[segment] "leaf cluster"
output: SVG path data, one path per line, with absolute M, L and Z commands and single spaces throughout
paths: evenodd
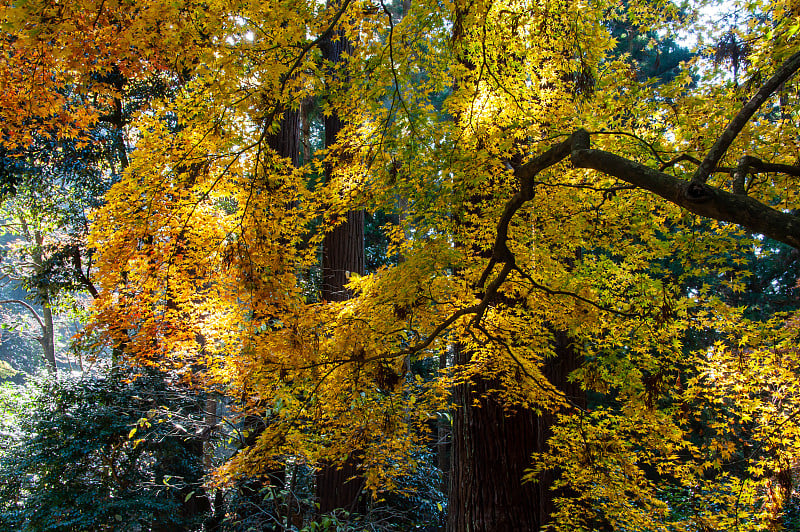
M 197 398 L 190 395 L 181 396 L 174 388 L 168 388 L 159 375 L 127 377 L 118 372 L 105 377 L 63 378 L 57 382 L 47 378 L 29 383 L 30 394 L 24 402 L 25 414 L 20 416 L 12 447 L 4 449 L 0 470 L 2 481 L 2 527 L 9 530 L 130 530 L 133 526 L 147 531 L 155 526 L 188 527 L 197 516 L 184 514 L 182 508 L 186 494 L 199 489 L 203 472 L 197 458 L 194 436 L 170 419 L 169 414 L 185 416 L 197 410 Z

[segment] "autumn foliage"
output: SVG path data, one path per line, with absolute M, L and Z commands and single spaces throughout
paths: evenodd
M 81 132 L 110 115 L 136 85 L 157 80 L 171 89 L 149 102 L 122 127 L 131 161 L 92 218 L 93 268 L 99 292 L 84 341 L 134 363 L 171 372 L 187 384 L 228 396 L 242 413 L 262 416 L 267 426 L 254 443 L 215 472 L 216 483 L 273 467 L 277 458 L 293 455 L 310 464 L 344 461 L 352 450 L 372 492 L 391 490 L 396 476 L 414 469 L 411 450 L 426 443 L 431 419 L 449 408 L 449 389 L 469 378 L 491 379 L 497 386 L 487 393 L 507 407 L 555 415 L 548 450 L 531 457 L 528 479 L 547 469 L 559 471 L 554 525 L 561 530 L 740 530 L 772 527 L 792 494 L 800 451 L 796 303 L 767 313 L 735 302 L 749 287 L 748 263 L 800 244 L 798 81 L 791 75 L 800 68 L 800 26 L 788 2 L 747 2 L 755 15 L 731 31 L 748 47 L 733 81 L 724 62 L 699 53 L 670 79 L 639 81 L 632 56 L 620 52 L 609 28 L 622 21 L 638 33 L 692 31 L 703 43 L 716 35 L 670 2 L 449 1 L 415 0 L 403 6 L 365 1 L 50 1 L 4 3 L 0 93 L 3 149 L 12 150 L 41 134 L 94 142 Z M 319 299 L 319 251 L 324 235 L 354 209 L 385 213 L 392 221 L 381 229 L 389 242 L 386 265 L 364 276 L 350 275 L 351 299 L 334 302 Z M 285 111 L 316 101 L 320 114 L 347 117 L 335 146 L 314 150 L 298 167 L 269 147 Z M 566 336 L 582 363 L 568 378 L 586 393 L 588 403 L 567 395 L 544 375 L 558 333 Z M 412 363 L 449 356 L 454 346 L 470 353 L 468 362 L 425 379 L 409 371 Z M 319 43 L 344 36 L 354 43 L 346 61 L 333 65 L 322 62 Z

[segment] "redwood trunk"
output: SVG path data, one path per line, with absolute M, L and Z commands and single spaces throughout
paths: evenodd
M 237 519 L 252 527 L 258 527 L 265 522 L 279 514 L 276 506 L 271 510 L 276 514 L 265 520 L 265 497 L 264 488 L 269 485 L 283 487 L 285 476 L 283 467 L 261 472 L 259 476 L 247 478 L 238 485 L 240 498 L 239 505 L 235 511 Z M 286 110 L 282 116 L 279 130 L 266 137 L 267 143 L 278 155 L 291 159 L 293 166 L 297 166 L 299 159 L 300 137 L 300 115 L 299 111 Z M 270 420 L 264 418 L 260 415 L 246 415 L 243 422 L 243 428 L 248 434 L 243 446 L 247 448 L 252 447 L 256 442 L 259 436 L 265 429 Z
M 540 477 L 539 483 L 522 482 L 523 474 L 532 465 L 531 454 L 545 450 L 554 418 L 551 414 L 537 416 L 533 411 L 525 409 L 507 411 L 497 399 L 485 396 L 488 390 L 497 388 L 497 381 L 477 378 L 454 389 L 454 399 L 457 407 L 453 417 L 452 460 L 448 509 L 448 532 L 535 532 L 548 522 L 553 509 L 553 493 L 550 489 L 555 477 L 553 473 L 547 472 Z M 575 401 L 583 403 L 583 394 L 579 387 L 566 381 L 569 373 L 578 366 L 579 360 L 566 334 L 556 332 L 554 343 L 556 356 L 545 368 L 546 377 Z M 466 364 L 469 360 L 469 354 L 457 349 L 456 364 Z
M 351 297 L 350 291 L 345 288 L 351 273 L 364 275 L 364 211 L 352 211 L 347 214 L 347 221 L 339 225 L 327 234 L 323 242 L 323 263 L 321 296 L 324 301 L 344 301 Z
M 344 301 L 352 296 L 345 286 L 349 281 L 350 273 L 364 274 L 365 265 L 364 250 L 364 210 L 348 212 L 344 221 L 326 234 L 323 243 L 322 285 L 321 290 L 322 299 L 326 301 Z M 325 146 L 329 147 L 335 144 L 338 135 L 344 126 L 344 122 L 335 110 L 324 119 L 325 137 Z M 342 55 L 349 47 L 346 37 L 340 36 L 336 41 L 328 41 L 322 46 L 324 59 L 335 63 L 342 61 Z M 326 173 L 326 180 L 330 180 L 332 168 L 327 168 Z
M 363 275 L 365 270 L 364 241 L 364 211 L 348 211 L 345 219 L 326 234 L 323 243 L 322 278 L 321 296 L 324 301 L 345 301 L 353 295 L 346 288 L 351 273 Z M 326 513 L 338 508 L 344 508 L 350 511 L 363 510 L 360 498 L 363 486 L 363 479 L 358 475 L 357 460 L 351 456 L 342 467 L 323 465 L 317 474 L 316 485 L 320 513 Z M 341 34 L 335 39 L 329 39 L 321 44 L 323 58 L 332 63 L 338 63 L 344 60 L 342 54 L 350 48 L 348 40 Z M 334 145 L 344 123 L 341 117 L 334 110 L 324 121 L 326 148 Z M 330 180 L 332 168 L 327 168 L 326 179 Z
M 351 297 L 350 291 L 345 288 L 350 273 L 364 274 L 364 211 L 352 211 L 347 214 L 347 221 L 339 225 L 326 235 L 323 244 L 323 263 L 321 296 L 324 301 L 344 301 Z M 316 484 L 320 513 L 328 513 L 340 507 L 354 512 L 362 509 L 359 500 L 363 485 L 363 480 L 358 474 L 356 461 L 352 457 L 340 468 L 330 465 L 324 465 L 317 474 Z
M 350 512 L 359 512 L 364 510 L 361 496 L 364 485 L 364 479 L 359 473 L 356 461 L 348 459 L 341 468 L 330 465 L 323 466 L 316 474 L 316 485 L 319 502 L 319 511 L 324 514 L 342 508 Z

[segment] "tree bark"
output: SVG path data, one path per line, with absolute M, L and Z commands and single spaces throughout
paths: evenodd
M 37 283 L 38 298 L 42 303 L 42 317 L 41 321 L 42 335 L 40 342 L 42 346 L 45 360 L 51 373 L 56 375 L 57 369 L 57 365 L 55 355 L 55 344 L 54 340 L 55 332 L 52 310 L 50 307 L 50 298 L 47 292 L 47 286 Z M 43 253 L 44 239 L 44 235 L 38 230 L 33 230 L 33 236 L 36 247 L 32 258 L 38 276 L 44 273 L 44 257 Z
M 350 298 L 352 294 L 345 286 L 349 281 L 350 273 L 364 275 L 364 211 L 349 211 L 347 215 L 347 221 L 339 225 L 327 234 L 323 242 L 323 263 L 321 296 L 324 301 L 344 301 Z
M 352 512 L 363 512 L 364 508 L 363 502 L 360 498 L 364 485 L 364 478 L 360 476 L 356 461 L 350 458 L 340 467 L 328 464 L 322 466 L 316 474 L 316 486 L 319 502 L 319 513 L 327 513 L 340 508 Z
M 281 156 L 291 159 L 293 167 L 299 166 L 300 151 L 300 133 L 301 127 L 300 122 L 301 117 L 300 111 L 286 110 L 281 120 L 280 129 L 266 138 L 268 145 Z
M 520 408 L 508 411 L 496 397 L 486 395 L 488 390 L 498 390 L 499 382 L 478 377 L 456 387 L 453 392 L 456 408 L 453 418 L 452 459 L 449 497 L 447 531 L 452 532 L 535 532 L 548 523 L 553 509 L 553 493 L 550 488 L 556 476 L 549 471 L 541 475 L 538 483 L 521 481 L 525 471 L 532 466 L 531 454 L 546 450 L 555 416 L 549 413 L 538 416 L 532 410 Z M 576 402 L 584 403 L 583 393 L 577 385 L 567 382 L 567 377 L 579 364 L 579 359 L 566 334 L 556 332 L 553 341 L 556 355 L 544 368 L 545 374 L 551 382 Z M 468 364 L 470 356 L 464 349 L 456 349 L 456 364 Z
M 241 482 L 238 487 L 240 499 L 239 506 L 236 510 L 237 518 L 244 522 L 249 526 L 260 526 L 263 519 L 265 494 L 263 490 L 266 486 L 272 485 L 282 488 L 285 481 L 285 471 L 283 467 L 276 467 L 266 471 L 259 472 L 259 476 L 250 477 Z M 279 155 L 290 159 L 294 167 L 298 166 L 300 153 L 300 112 L 295 110 L 286 110 L 282 116 L 280 126 L 278 130 L 266 136 L 267 145 Z M 243 430 L 248 434 L 242 447 L 249 448 L 256 444 L 259 436 L 265 429 L 269 420 L 260 415 L 248 414 L 243 421 Z M 273 510 L 278 513 L 277 502 Z
M 325 301 L 345 301 L 353 294 L 345 287 L 352 272 L 363 276 L 365 269 L 364 244 L 364 212 L 360 210 L 347 212 L 345 220 L 326 234 L 323 243 L 321 298 Z M 357 462 L 352 455 L 340 468 L 330 464 L 323 464 L 316 476 L 316 486 L 320 512 L 325 513 L 341 507 L 355 512 L 363 509 L 359 499 L 363 486 L 363 480 L 358 475 Z M 336 39 L 328 38 L 320 43 L 323 59 L 333 64 L 342 62 L 344 53 L 350 49 L 350 44 L 344 35 L 339 33 Z M 333 146 L 345 123 L 335 110 L 324 121 L 326 147 Z M 332 168 L 326 168 L 326 181 L 330 181 Z
M 323 241 L 323 256 L 321 296 L 324 301 L 345 301 L 353 295 L 344 287 L 349 281 L 349 273 L 364 274 L 364 210 L 348 211 L 345 220 L 326 235 Z M 350 44 L 342 34 L 336 40 L 330 39 L 322 43 L 323 59 L 337 64 L 343 60 L 342 55 L 350 49 Z M 325 139 L 326 148 L 334 145 L 340 132 L 344 126 L 344 122 L 335 110 L 324 119 Z M 332 168 L 326 168 L 326 180 L 330 181 Z
M 55 374 L 57 370 L 57 365 L 55 355 L 55 344 L 54 339 L 55 331 L 52 311 L 46 302 L 42 308 L 42 320 L 43 322 L 41 344 L 43 348 L 45 361 L 51 373 Z

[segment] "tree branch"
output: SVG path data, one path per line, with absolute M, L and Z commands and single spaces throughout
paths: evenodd
M 88 270 L 85 275 L 82 268 L 82 264 L 79 247 L 75 246 L 72 250 L 73 265 L 76 271 L 76 275 L 81 283 L 84 285 L 94 299 L 99 298 L 99 292 L 88 277 Z
M 692 178 L 692 182 L 705 184 L 708 178 L 731 144 L 753 115 L 768 98 L 800 68 L 800 50 L 783 63 L 773 75 L 743 107 L 731 121 L 709 151 Z
M 721 172 L 732 174 L 739 172 L 754 173 L 780 173 L 793 176 L 800 177 L 800 166 L 777 163 L 766 163 L 756 157 L 747 155 L 742 157 L 736 167 L 718 166 L 712 169 L 712 173 Z M 698 159 L 688 154 L 681 154 L 664 163 L 659 166 L 659 170 L 662 171 L 680 162 L 687 161 L 699 166 L 702 162 Z
M 646 166 L 642 164 L 602 150 L 588 149 L 575 149 L 570 156 L 575 167 L 594 169 L 654 193 L 671 202 L 696 214 L 721 221 L 733 223 L 800 249 L 800 217 L 774 209 L 748 196 L 730 193 L 709 185 L 680 179 Z
M 42 319 L 38 313 L 31 305 L 24 301 L 15 299 L 10 299 L 8 300 L 0 300 L 0 304 L 17 304 L 25 307 L 29 311 L 37 321 L 43 332 L 45 329 L 45 325 Z

